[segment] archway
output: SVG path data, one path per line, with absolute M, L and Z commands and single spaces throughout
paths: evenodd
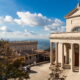
M 80 26 L 76 26 L 78 27 L 74 27 L 72 30 L 72 32 L 80 32 Z

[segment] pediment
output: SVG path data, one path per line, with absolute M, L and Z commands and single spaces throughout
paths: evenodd
M 76 8 L 75 9 L 70 12 L 70 13 L 65 16 L 65 18 L 69 18 L 73 17 L 80 16 L 80 9 Z
M 80 9 L 78 10 L 74 13 L 70 16 L 79 16 L 80 14 Z

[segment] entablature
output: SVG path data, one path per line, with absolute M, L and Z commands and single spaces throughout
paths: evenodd
M 58 33 L 51 33 L 50 38 L 51 39 L 63 39 L 76 40 L 80 40 L 80 32 L 62 32 Z

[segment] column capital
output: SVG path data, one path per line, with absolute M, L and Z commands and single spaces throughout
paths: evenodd
M 72 45 L 76 43 L 70 43 Z
M 59 43 L 64 45 L 66 43 L 61 42 Z

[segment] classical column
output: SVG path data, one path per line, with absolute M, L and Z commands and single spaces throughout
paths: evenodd
M 79 45 L 79 74 L 80 72 L 80 43 Z
M 65 56 L 66 54 L 65 59 L 65 64 L 68 64 L 68 56 L 67 45 L 65 43 L 64 49 L 65 47 L 64 51 L 65 49 Z
M 57 66 L 58 64 L 58 43 L 56 43 L 55 54 L 55 62 Z
M 72 43 L 71 44 L 71 52 L 70 54 L 71 58 L 70 56 L 71 60 L 70 64 L 71 66 L 71 71 L 73 71 L 74 63 L 74 47 Z
M 53 57 L 54 59 L 53 48 L 53 44 L 54 43 L 50 42 L 50 62 L 52 66 L 53 64 L 53 59 L 54 61 Z
M 61 62 L 61 68 L 64 68 L 64 44 L 62 42 L 62 49 L 61 53 L 62 51 L 61 56 L 62 60 L 61 58 L 62 61 Z

